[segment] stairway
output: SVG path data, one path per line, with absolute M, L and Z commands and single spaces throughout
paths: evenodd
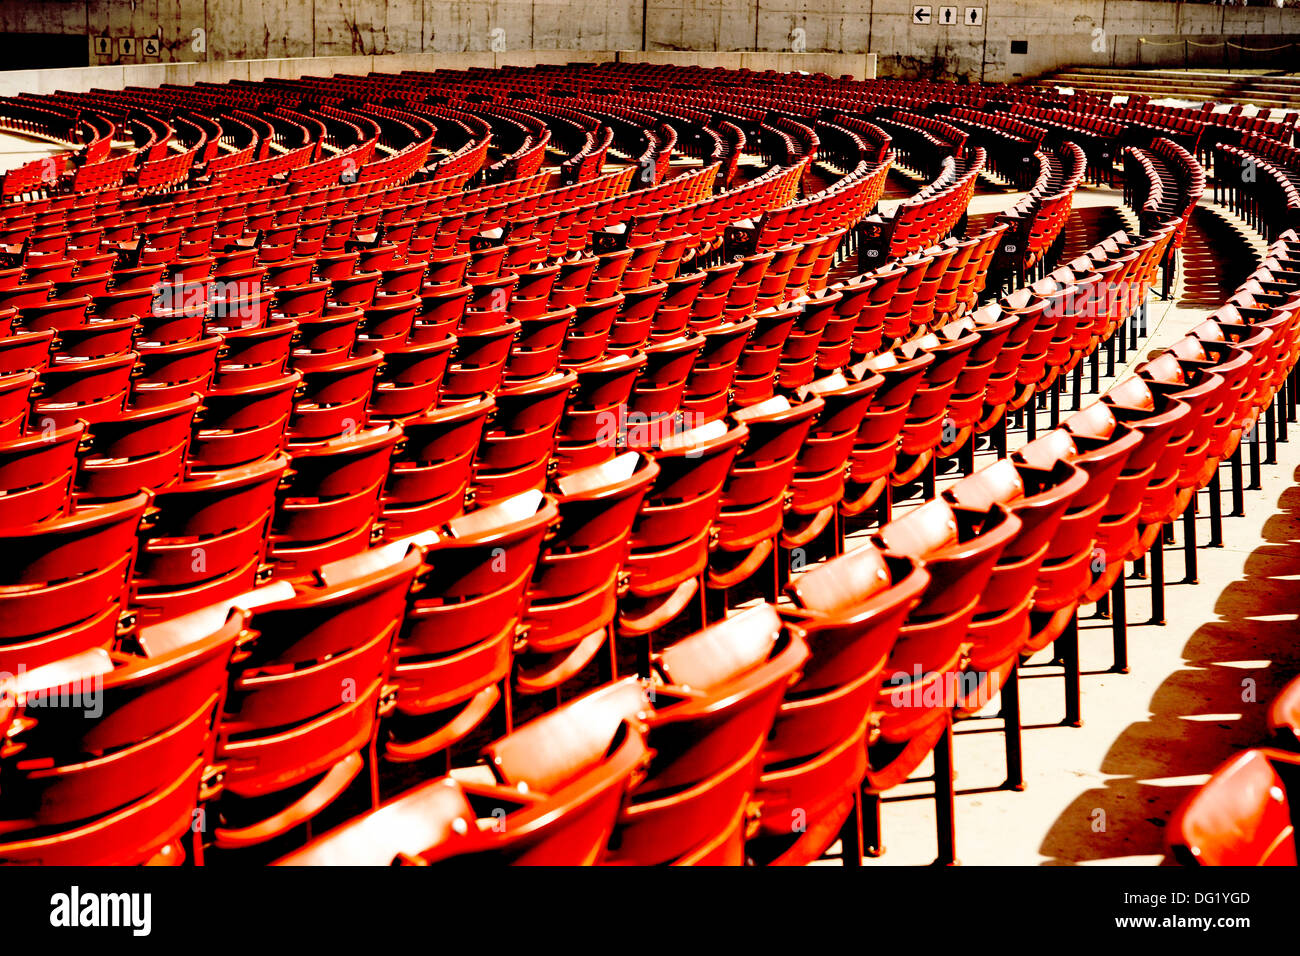
M 1063 86 L 1096 94 L 1111 93 L 1125 95 L 1140 93 L 1156 99 L 1171 98 L 1199 103 L 1210 100 L 1220 103 L 1249 104 L 1265 109 L 1292 110 L 1300 109 L 1300 75 L 1258 72 L 1198 70 L 1144 69 L 1115 70 L 1091 67 L 1072 67 L 1034 80 L 1036 86 Z

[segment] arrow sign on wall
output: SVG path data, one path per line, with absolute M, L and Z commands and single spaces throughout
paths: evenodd
M 916 5 L 913 10 L 913 19 L 915 23 L 927 24 L 931 21 L 932 8 L 928 5 Z

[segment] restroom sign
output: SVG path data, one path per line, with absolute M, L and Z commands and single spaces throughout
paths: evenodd
M 983 24 L 983 18 L 984 8 L 980 7 L 966 7 L 965 10 L 964 24 L 972 26 L 978 26 Z
M 143 56 L 147 58 L 156 58 L 159 56 L 160 44 L 157 37 L 144 37 L 139 39 L 139 47 Z
M 94 38 L 94 45 L 95 53 L 100 56 L 111 56 L 112 52 L 112 41 L 110 37 L 106 36 L 98 36 Z
M 939 6 L 939 23 L 946 26 L 955 25 L 957 21 L 958 8 L 954 6 Z
M 118 39 L 118 54 L 121 56 L 133 56 L 137 49 L 135 37 L 122 37 Z

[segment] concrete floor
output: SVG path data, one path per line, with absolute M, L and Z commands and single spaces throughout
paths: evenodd
M 957 855 L 963 864 L 1159 864 L 1165 861 L 1165 829 L 1169 817 L 1189 792 L 1233 752 L 1262 741 L 1269 700 L 1300 670 L 1300 590 L 1293 584 L 1300 576 L 1300 440 L 1278 445 L 1278 463 L 1262 468 L 1262 490 L 1246 491 L 1246 517 L 1231 518 L 1229 494 L 1224 494 L 1224 548 L 1199 550 L 1199 584 L 1184 584 L 1181 524 L 1176 545 L 1165 548 L 1167 624 L 1152 626 L 1149 581 L 1128 581 L 1129 674 L 1112 673 L 1111 621 L 1094 616 L 1095 607 L 1081 609 L 1082 728 L 1062 727 L 1063 691 L 1060 668 L 1048 666 L 1050 648 L 1022 671 L 1021 692 L 1025 792 L 1006 791 L 1003 742 L 996 698 L 978 718 L 958 723 L 955 738 Z M 1113 378 L 1102 377 L 1102 390 L 1206 317 L 1254 266 L 1263 245 L 1259 238 L 1207 201 L 1196 211 L 1185 246 L 1183 265 L 1171 301 L 1152 300 L 1149 334 Z M 890 793 L 881 810 L 885 854 L 867 865 L 918 865 L 932 862 L 936 853 L 932 784 L 918 780 Z M 1086 188 L 1077 195 L 1066 252 L 1071 256 L 1115 229 L 1125 216 L 1115 190 Z M 1007 208 L 1016 196 L 990 191 L 975 198 L 972 214 Z M 1198 539 L 1208 540 L 1208 491 L 1199 498 Z M 994 459 L 991 451 L 980 450 L 976 468 Z M 1025 434 L 1012 432 L 1010 447 L 1023 444 Z M 1093 402 L 1085 375 L 1084 405 Z M 1040 433 L 1049 424 L 1044 410 L 1039 417 Z M 1062 413 L 1072 406 L 1064 395 Z
M 67 151 L 67 147 L 14 133 L 0 131 L 0 174 L 35 160 Z

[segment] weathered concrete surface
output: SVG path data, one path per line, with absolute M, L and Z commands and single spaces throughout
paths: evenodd
M 1002 81 L 1035 76 L 1069 65 L 1179 65 L 1210 62 L 1222 53 L 1221 40 L 1257 38 L 1256 45 L 1300 34 L 1300 10 L 1134 0 L 962 0 L 955 24 L 913 23 L 913 0 L 545 0 L 133 0 L 68 0 L 59 3 L 8 0 L 0 5 L 0 31 L 69 34 L 116 37 L 158 37 L 160 62 L 324 56 L 553 50 L 742 51 L 880 54 L 880 75 Z M 91 54 L 91 64 L 148 61 L 142 50 L 121 57 L 115 44 L 111 55 Z M 969 7 L 983 12 L 978 25 L 966 19 Z M 1025 52 L 1011 53 L 1012 41 L 1025 41 Z

